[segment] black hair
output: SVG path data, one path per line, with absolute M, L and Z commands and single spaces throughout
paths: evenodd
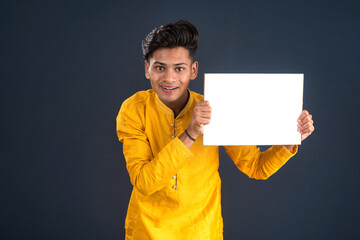
M 150 32 L 142 42 L 142 46 L 143 56 L 147 62 L 152 56 L 153 52 L 160 48 L 174 48 L 179 46 L 183 47 L 189 51 L 189 56 L 193 62 L 195 57 L 199 39 L 199 34 L 195 26 L 189 22 L 185 20 L 181 20 L 173 24 L 174 23 L 170 23 L 156 28 Z

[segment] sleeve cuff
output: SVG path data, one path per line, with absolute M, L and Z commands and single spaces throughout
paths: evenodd
M 192 151 L 186 147 L 182 141 L 177 137 L 173 139 L 171 143 L 176 150 L 181 156 L 188 161 L 194 157 L 194 155 Z
M 296 145 L 290 150 L 289 150 L 283 145 L 275 145 L 277 146 L 272 146 L 274 147 L 274 151 L 278 158 L 281 159 L 289 159 L 294 156 L 297 152 L 298 150 L 298 146 Z

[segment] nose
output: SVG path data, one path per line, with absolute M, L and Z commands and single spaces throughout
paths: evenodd
M 164 77 L 164 81 L 169 82 L 174 82 L 176 78 L 175 77 L 175 71 L 170 69 L 169 69 L 165 72 Z

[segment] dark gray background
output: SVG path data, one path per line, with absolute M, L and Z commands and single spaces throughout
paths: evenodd
M 203 72 L 236 72 L 305 73 L 304 105 L 314 116 L 316 132 L 299 147 L 299 153 L 276 174 L 266 181 L 251 180 L 239 171 L 222 149 L 220 157 L 220 173 L 223 181 L 222 196 L 225 239 L 359 239 L 359 161 L 358 153 L 359 131 L 359 114 L 360 6 L 359 1 L 294 1 L 168 1 L 8 1 L 0 2 L 1 156 L 0 239 L 124 239 L 123 227 L 131 186 L 122 153 L 122 148 L 115 133 L 115 118 L 123 100 L 137 91 L 151 88 L 144 76 L 141 42 L 145 35 L 156 26 L 186 18 L 197 26 L 201 37 L 197 58 L 200 63 L 199 77 L 189 85 L 192 90 L 203 93 Z M 273 119 L 279 106 L 263 105 L 274 109 Z

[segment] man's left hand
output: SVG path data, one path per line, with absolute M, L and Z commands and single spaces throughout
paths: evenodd
M 311 135 L 315 128 L 314 127 L 314 122 L 312 118 L 312 116 L 307 110 L 303 110 L 298 119 L 298 126 L 297 124 L 298 130 L 301 134 L 301 141 L 305 140 L 307 137 Z

